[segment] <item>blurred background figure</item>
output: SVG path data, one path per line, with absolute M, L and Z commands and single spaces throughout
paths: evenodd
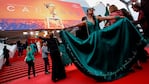
M 140 25 L 143 30 L 143 33 L 145 34 L 143 34 L 145 38 L 149 38 L 149 25 L 147 21 L 147 18 L 145 16 L 143 10 L 142 12 L 141 4 L 136 2 L 137 3 L 133 3 L 132 5 L 132 9 L 136 12 L 139 12 L 139 15 L 137 20 L 132 23 L 136 24 L 140 24 Z
M 4 46 L 3 51 L 4 59 L 6 60 L 5 65 L 10 66 L 11 65 L 9 61 L 9 52 L 10 52 L 7 48 L 7 46 Z
M 47 44 L 48 43 L 44 42 L 42 48 L 42 57 L 44 61 L 45 73 L 45 74 L 49 74 L 48 67 L 50 67 L 48 56 L 48 55 L 50 52 L 48 50 Z
M 26 62 L 28 65 L 28 79 L 30 79 L 30 75 L 31 67 L 33 72 L 34 78 L 36 76 L 35 71 L 34 58 L 35 60 L 34 55 L 34 53 L 31 48 L 29 45 L 27 48 L 27 53 L 26 57 L 27 55 Z

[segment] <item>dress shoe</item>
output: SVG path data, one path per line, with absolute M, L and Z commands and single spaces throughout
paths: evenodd
M 38 75 L 36 74 L 33 76 L 36 77 Z
M 30 79 L 30 76 L 28 76 L 28 79 Z
M 45 74 L 50 74 L 50 72 L 45 72 Z

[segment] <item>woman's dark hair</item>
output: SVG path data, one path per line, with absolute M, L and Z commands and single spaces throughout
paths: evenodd
M 4 46 L 4 49 L 8 48 L 6 47 L 8 46 Z
M 50 35 L 50 38 L 54 38 L 52 37 L 54 36 L 52 32 Z
M 141 9 L 141 4 L 139 3 L 134 3 L 133 2 L 132 7 L 139 9 Z
M 123 8 L 121 9 L 120 9 L 124 16 L 128 18 L 129 20 L 133 20 L 133 18 L 131 14 L 124 8 Z
M 81 21 L 87 20 L 87 17 L 85 16 L 83 17 L 82 17 Z
M 92 15 L 94 16 L 92 16 L 95 23 L 94 28 L 97 24 L 96 23 L 96 16 Z M 92 9 L 94 11 L 96 9 L 92 8 L 88 8 L 87 10 L 87 14 L 89 10 Z M 87 20 L 87 17 L 86 18 Z M 85 19 L 85 18 L 84 17 L 84 19 Z
M 87 10 L 87 14 L 89 10 L 93 10 L 94 11 L 96 9 L 92 8 L 88 8 Z
M 97 20 L 96 22 L 96 16 L 93 16 L 93 19 L 95 23 L 94 28 L 95 28 L 97 24 L 96 25 Z

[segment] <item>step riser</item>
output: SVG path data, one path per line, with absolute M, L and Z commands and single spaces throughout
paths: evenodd
M 16 58 L 15 60 L 15 56 L 14 59 L 10 59 L 13 60 L 11 62 L 11 66 L 3 66 L 3 68 L 0 72 L 0 84 L 3 83 L 5 83 L 22 77 L 27 77 L 28 71 L 28 65 L 23 61 L 25 60 L 21 60 L 25 57 L 16 57 Z M 35 60 L 35 69 L 36 73 L 44 72 L 44 62 L 42 58 L 41 59 L 41 55 L 37 55 L 39 56 L 34 56 L 36 57 Z M 49 56 L 50 68 L 50 70 L 52 70 L 51 67 L 52 69 L 51 60 Z M 31 69 L 31 73 L 32 75 L 32 71 Z

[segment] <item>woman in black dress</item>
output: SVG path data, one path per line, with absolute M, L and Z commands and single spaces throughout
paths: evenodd
M 46 38 L 38 37 L 41 39 L 45 41 L 47 41 L 48 45 L 48 50 L 50 51 L 50 55 L 52 60 L 52 81 L 56 82 L 56 81 L 66 78 L 65 68 L 64 67 L 61 57 L 60 52 L 58 47 L 59 43 L 56 37 L 55 39 L 52 32 L 51 34 L 50 32 L 49 37 L 51 38 Z

